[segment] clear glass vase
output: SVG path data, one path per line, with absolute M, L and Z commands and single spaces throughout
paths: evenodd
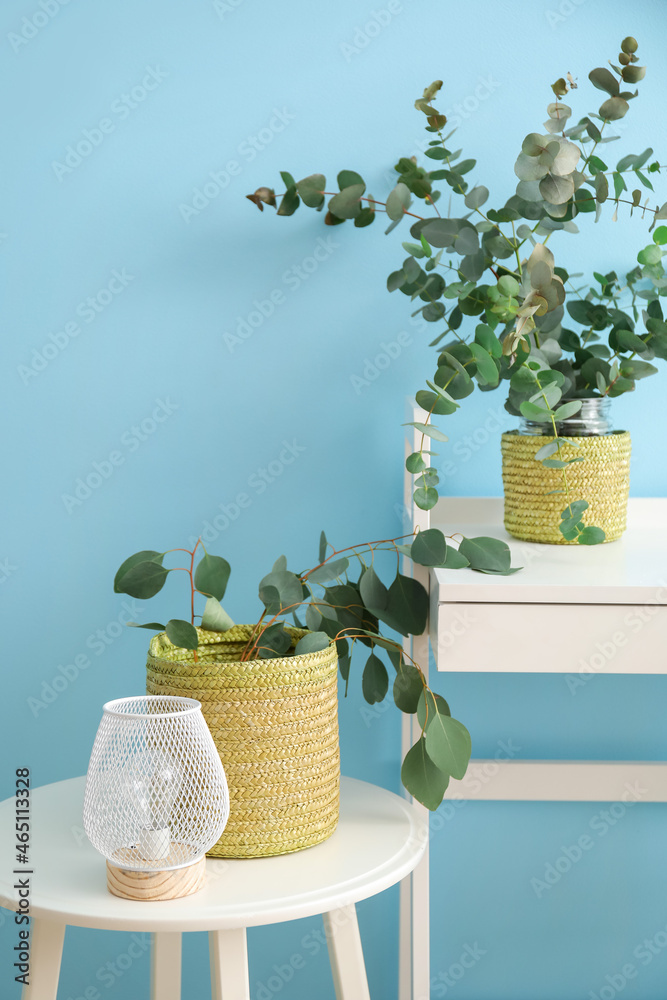
M 610 420 L 611 400 L 607 397 L 583 398 L 581 410 L 566 420 L 556 422 L 558 434 L 565 437 L 600 436 L 612 433 L 612 425 Z M 547 422 L 539 422 L 522 417 L 519 429 L 519 434 L 535 436 L 541 435 L 552 436 L 553 430 L 551 423 Z

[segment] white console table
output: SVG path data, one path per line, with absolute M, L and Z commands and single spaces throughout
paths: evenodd
M 502 498 L 442 498 L 430 512 L 421 511 L 412 501 L 413 476 L 405 474 L 404 531 L 439 527 L 446 535 L 489 536 L 505 540 L 512 550 L 512 564 L 524 569 L 508 578 L 463 570 L 428 569 L 414 565 L 413 572 L 430 593 L 429 633 L 411 640 L 410 652 L 422 666 L 429 662 L 429 640 L 439 672 L 481 672 L 565 673 L 583 681 L 592 673 L 637 674 L 667 673 L 667 499 L 630 499 L 627 531 L 619 541 L 594 547 L 535 544 L 516 540 L 504 530 Z M 667 762 L 616 761 L 471 761 L 466 778 L 449 786 L 465 799 L 505 801 L 620 801 L 629 782 L 639 781 L 648 791 L 642 802 L 667 802 Z M 426 1000 L 429 996 L 428 916 L 429 912 L 428 853 L 401 888 L 401 965 L 400 1000 Z M 416 720 L 404 719 L 403 752 L 419 737 Z M 421 433 L 407 426 L 406 455 L 418 450 Z M 517 644 L 516 635 L 520 625 L 525 635 L 526 625 L 536 638 Z M 409 408 L 406 420 L 424 420 L 423 411 Z M 493 766 L 493 781 L 484 780 L 485 768 Z

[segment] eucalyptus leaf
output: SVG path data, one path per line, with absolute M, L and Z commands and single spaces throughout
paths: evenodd
M 202 558 L 195 569 L 194 582 L 196 589 L 206 596 L 213 596 L 220 602 L 224 597 L 231 570 L 230 564 L 224 558 L 206 553 Z
M 443 771 L 460 780 L 464 777 L 471 754 L 471 740 L 469 732 L 463 724 L 448 714 L 444 714 L 438 711 L 434 718 L 430 721 L 426 731 L 426 750 L 432 761 Z
M 430 567 L 441 565 L 445 561 L 447 550 L 447 545 L 445 537 L 439 529 L 432 528 L 418 532 L 411 546 L 411 556 L 414 562 Z
M 123 572 L 116 584 L 117 592 L 125 593 L 134 598 L 141 600 L 149 599 L 159 592 L 164 585 L 169 571 L 162 566 L 160 562 L 150 559 L 136 562 Z
M 127 572 L 139 564 L 145 562 L 151 562 L 161 565 L 164 557 L 164 553 L 160 553 L 153 550 L 143 550 L 132 555 L 122 563 L 117 572 L 114 579 L 114 593 L 126 593 L 122 585 L 123 579 Z
M 235 624 L 216 598 L 210 596 L 207 600 L 201 622 L 201 627 L 206 630 L 221 632 L 225 632 Z
M 388 689 L 388 677 L 386 668 L 383 662 L 375 654 L 371 653 L 365 665 L 362 678 L 362 692 L 365 699 L 369 704 L 380 702 L 384 699 Z
M 198 648 L 198 636 L 196 628 L 189 622 L 177 619 L 172 619 L 166 623 L 165 630 L 168 638 L 173 645 L 179 648 L 190 649 L 194 649 Z
M 407 753 L 404 759 L 401 770 L 401 780 L 408 792 L 423 805 L 432 811 L 438 808 L 443 798 L 449 782 L 449 776 L 442 772 L 431 759 L 426 750 L 426 742 L 423 735 Z
M 349 561 L 345 556 L 339 559 L 331 560 L 316 568 L 308 574 L 307 579 L 310 583 L 324 584 L 332 581 L 340 577 L 345 573 L 349 566 Z
M 480 536 L 471 538 L 464 537 L 459 546 L 459 553 L 467 558 L 472 568 L 479 570 L 490 570 L 501 573 L 505 573 L 510 569 L 511 559 L 511 554 L 508 544 L 501 540 L 486 536 Z
M 393 694 L 394 702 L 401 711 L 408 714 L 416 713 L 420 698 L 423 690 L 424 682 L 421 673 L 411 664 L 401 662 L 397 670 L 397 674 L 393 686 Z
M 319 631 L 309 632 L 300 639 L 295 646 L 294 655 L 297 656 L 320 651 L 326 649 L 330 645 L 331 641 L 330 637 L 325 632 Z

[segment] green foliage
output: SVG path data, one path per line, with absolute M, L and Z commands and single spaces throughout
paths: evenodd
M 550 88 L 546 121 L 525 136 L 514 164 L 516 191 L 504 204 L 489 206 L 490 190 L 482 184 L 467 185 L 476 161 L 447 146 L 451 136 L 442 135 L 447 118 L 432 105 L 443 81 L 434 82 L 414 104 L 425 117 L 429 143 L 425 151 L 426 165 L 421 167 L 414 157 L 400 157 L 396 164 L 397 183 L 384 202 L 366 196 L 364 179 L 352 170 L 341 171 L 326 221 L 332 225 L 350 219 L 363 226 L 384 211 L 393 230 L 408 209 L 416 218 L 402 247 L 410 256 L 387 279 L 387 288 L 407 296 L 425 320 L 441 328 L 432 343 L 439 346 L 435 373 L 415 395 L 429 416 L 414 426 L 430 439 L 447 442 L 431 418 L 452 414 L 476 388 L 484 392 L 506 387 L 508 412 L 542 422 L 555 439 L 555 450 L 537 458 L 562 471 L 566 493 L 568 463 L 560 457 L 560 427 L 582 399 L 623 395 L 657 371 L 653 359 L 667 360 L 667 329 L 658 300 L 667 293 L 663 256 L 667 242 L 667 226 L 654 226 L 667 217 L 667 204 L 651 202 L 655 178 L 663 169 L 650 148 L 621 156 L 612 170 L 601 153 L 610 137 L 604 127 L 626 116 L 638 91 L 626 89 L 644 79 L 646 68 L 638 65 L 637 41 L 629 36 L 622 41 L 617 64 L 592 69 L 588 97 L 603 102 L 573 123 L 573 108 L 562 99 L 580 96 L 571 77 L 558 79 Z M 621 209 L 648 219 L 653 240 L 637 253 L 637 266 L 624 277 L 595 273 L 595 283 L 587 288 L 574 287 L 566 269 L 557 266 L 547 242 L 554 232 L 578 233 L 576 219 L 597 218 L 613 204 L 613 219 Z M 286 189 L 278 214 L 290 214 L 299 195 L 306 204 L 320 209 L 325 179 L 317 173 L 295 184 L 290 174 L 283 174 Z M 431 509 L 438 501 L 438 483 L 419 450 L 409 457 L 405 466 L 416 477 L 414 499 L 421 509 Z M 602 532 L 569 527 L 569 535 L 584 544 L 595 544 Z M 249 197 L 260 209 L 276 202 L 272 188 L 261 188 Z M 435 209 L 443 181 L 451 212 Z M 446 558 L 454 563 L 465 557 L 449 546 Z M 425 202 L 431 213 L 410 203 L 413 197 Z
M 341 674 L 347 686 L 357 643 L 364 647 L 365 662 L 361 677 L 362 692 L 369 705 L 383 701 L 389 690 L 389 664 L 393 669 L 392 697 L 400 711 L 416 715 L 424 734 L 420 768 L 416 756 L 408 754 L 404 768 L 407 788 L 429 808 L 437 808 L 451 777 L 463 776 L 469 755 L 470 738 L 461 723 L 452 721 L 446 701 L 429 690 L 423 671 L 403 650 L 401 638 L 424 633 L 429 604 L 427 591 L 418 580 L 398 571 L 387 586 L 375 569 L 375 553 L 388 552 L 410 556 L 416 564 L 452 568 L 472 567 L 483 572 L 511 573 L 508 548 L 501 542 L 485 539 L 470 539 L 474 552 L 467 558 L 458 552 L 437 528 L 412 535 L 410 546 L 401 539 L 380 540 L 336 552 L 323 531 L 319 540 L 317 565 L 299 573 L 289 570 L 287 557 L 280 556 L 259 583 L 258 594 L 264 610 L 241 654 L 241 660 L 273 658 L 314 653 L 336 642 Z M 195 568 L 199 540 L 193 550 L 174 549 L 187 554 L 186 565 L 166 568 L 161 564 L 166 554 L 144 549 L 123 562 L 114 579 L 114 591 L 144 598 L 158 593 L 169 571 L 186 571 L 190 580 L 191 620 L 170 619 L 165 626 L 155 622 L 131 626 L 163 631 L 174 645 L 198 653 L 199 631 L 195 624 L 195 603 L 205 598 L 200 628 L 224 634 L 234 623 L 220 603 L 230 577 L 230 564 L 221 557 L 204 553 Z M 291 617 L 298 622 L 305 618 L 307 631 L 295 642 L 284 620 Z M 423 469 L 422 474 L 429 482 L 431 470 Z

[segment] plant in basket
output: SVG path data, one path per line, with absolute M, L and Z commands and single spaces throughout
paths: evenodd
M 507 544 L 494 538 L 446 538 L 438 529 L 334 550 L 322 532 L 316 565 L 300 572 L 291 571 L 283 555 L 258 585 L 262 611 L 255 625 L 235 625 L 222 605 L 231 567 L 223 557 L 207 553 L 200 539 L 192 550 L 140 551 L 125 561 L 116 574 L 113 590 L 143 600 L 157 595 L 170 573 L 183 572 L 188 576 L 190 618 L 138 625 L 159 632 L 149 643 L 147 693 L 198 698 L 221 755 L 230 788 L 231 810 L 228 825 L 212 853 L 222 856 L 252 856 L 293 851 L 321 841 L 334 832 L 338 811 L 339 759 L 337 716 L 337 670 L 348 687 L 354 650 L 363 651 L 362 692 L 369 704 L 383 701 L 390 687 L 398 709 L 417 716 L 423 734 L 403 760 L 401 776 L 407 790 L 432 811 L 441 803 L 451 777 L 462 779 L 470 756 L 470 737 L 464 725 L 452 717 L 446 701 L 428 687 L 423 670 L 406 652 L 400 638 L 423 633 L 428 615 L 428 594 L 419 582 L 397 570 L 392 581 L 386 586 L 377 570 L 376 555 L 386 552 L 406 556 L 425 566 L 466 567 L 500 576 L 514 572 Z M 164 566 L 164 559 L 183 552 L 185 565 Z M 384 627 L 399 635 L 398 640 L 384 634 Z
M 389 292 L 402 292 L 436 331 L 433 373 L 415 396 L 427 414 L 420 424 L 421 448 L 407 459 L 407 470 L 416 476 L 415 502 L 427 510 L 438 500 L 439 476 L 424 446 L 426 439 L 447 440 L 433 425 L 433 416 L 453 414 L 477 387 L 483 393 L 504 386 L 507 411 L 522 418 L 521 430 L 502 435 L 506 529 L 518 537 L 536 541 L 594 544 L 619 537 L 624 529 L 629 480 L 630 434 L 613 430 L 608 417 L 609 400 L 635 390 L 637 382 L 658 372 L 653 359 L 667 359 L 667 325 L 660 299 L 667 294 L 667 277 L 663 266 L 667 227 L 655 225 L 667 217 L 667 202 L 655 201 L 654 184 L 663 168 L 651 148 L 612 159 L 613 126 L 628 113 L 646 71 L 638 62 L 636 39 L 624 38 L 616 60 L 587 74 L 591 85 L 606 96 L 598 108 L 574 120 L 570 101 L 580 103 L 577 82 L 570 73 L 552 84 L 546 120 L 527 134 L 514 163 L 506 166 L 517 178 L 516 192 L 503 204 L 488 207 L 490 190 L 481 183 L 470 183 L 477 160 L 463 157 L 445 132 L 447 119 L 432 105 L 443 81 L 432 83 L 414 105 L 424 116 L 429 139 L 425 154 L 432 167 L 418 165 L 415 157 L 401 157 L 396 164 L 397 183 L 383 202 L 371 196 L 358 172 L 345 169 L 338 174 L 338 191 L 329 191 L 322 173 L 295 180 L 287 171 L 281 174 L 286 189 L 278 200 L 273 188 L 261 187 L 248 198 L 261 209 L 272 205 L 280 216 L 292 215 L 301 204 L 325 211 L 325 224 L 335 226 L 350 220 L 360 229 L 386 215 L 391 233 L 406 217 L 411 221 L 410 240 L 401 243 L 408 256 L 386 279 Z M 620 209 L 649 222 L 650 241 L 636 254 L 636 263 L 624 277 L 595 270 L 592 285 L 578 283 L 547 246 L 554 233 L 578 233 L 577 221 L 595 219 L 612 206 L 614 221 Z M 436 186 L 441 181 L 448 193 L 444 199 Z

